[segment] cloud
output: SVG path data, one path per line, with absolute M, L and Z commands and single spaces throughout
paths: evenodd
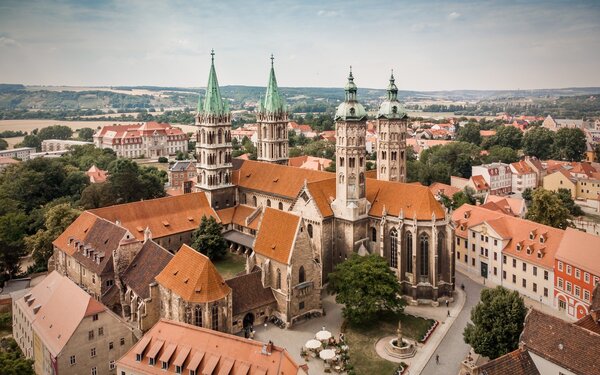
M 17 41 L 11 38 L 4 36 L 0 36 L 0 47 L 18 47 L 21 45 Z
M 339 15 L 339 12 L 331 10 L 319 10 L 317 13 L 318 16 L 323 17 L 335 17 Z
M 462 15 L 458 12 L 457 12 L 454 11 L 449 14 L 448 14 L 447 18 L 449 21 L 453 21 L 459 19 Z

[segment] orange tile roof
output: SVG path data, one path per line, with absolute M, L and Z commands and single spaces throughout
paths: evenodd
M 489 225 L 504 239 L 510 240 L 502 251 L 512 256 L 547 268 L 552 269 L 555 256 L 564 234 L 563 230 L 551 227 L 498 212 L 489 210 L 480 206 L 464 205 L 454 211 L 452 218 L 457 225 L 455 234 L 466 239 L 468 228 L 485 222 Z M 538 250 L 542 253 L 542 258 L 538 258 Z M 531 250 L 529 255 L 527 251 L 528 246 Z M 544 242 L 539 239 L 544 236 Z M 517 250 L 517 245 L 520 245 L 520 250 Z M 532 232 L 534 237 L 530 239 Z M 468 217 L 464 218 L 466 212 Z
M 590 234 L 571 228 L 567 228 L 557 252 L 556 258 L 577 267 L 588 271 L 596 275 L 600 275 L 600 236 Z
M 477 191 L 489 190 L 489 186 L 483 177 L 484 176 L 478 175 L 474 176 L 472 176 L 471 179 L 473 182 Z
M 429 190 L 435 195 L 439 193 L 442 193 L 448 197 L 452 198 L 453 195 L 461 191 L 461 189 L 445 184 L 437 182 L 435 182 L 429 186 Z
M 268 192 L 283 197 L 291 199 L 295 198 L 304 184 L 304 181 L 312 182 L 336 177 L 333 173 L 296 168 L 280 165 L 246 160 L 234 174 L 233 183 L 243 188 L 254 190 Z
M 86 173 L 86 175 L 90 178 L 90 182 L 93 183 L 101 183 L 106 181 L 107 177 L 107 171 L 99 169 L 96 165 L 92 165 Z
M 517 174 L 529 174 L 534 173 L 530 166 L 524 161 L 522 160 L 518 162 L 511 163 L 511 166 L 515 169 Z
M 497 132 L 494 130 L 480 130 L 480 132 L 479 132 L 481 137 L 490 137 L 496 135 Z
M 485 201 L 486 203 L 491 202 L 497 203 L 502 207 L 506 208 L 507 205 L 509 209 L 509 214 L 514 216 L 518 216 L 524 211 L 525 207 L 525 202 L 523 199 L 507 197 L 503 197 L 491 194 L 488 194 Z
M 325 158 L 321 158 L 305 155 L 302 156 L 294 157 L 288 159 L 288 166 L 306 169 L 321 171 L 330 166 L 332 162 L 330 159 Z
M 385 206 L 388 215 L 397 216 L 402 212 L 405 218 L 411 218 L 415 217 L 419 220 L 431 220 L 434 213 L 437 219 L 443 219 L 445 216 L 445 211 L 427 187 L 414 184 L 409 184 L 397 182 L 376 180 L 366 178 L 366 192 L 367 200 L 372 203 L 369 215 L 376 217 L 381 217 Z
M 233 223 L 238 225 L 252 229 L 258 229 L 259 219 L 260 215 L 258 215 L 248 222 L 245 221 L 255 212 L 257 208 L 250 206 L 241 204 L 234 207 L 223 209 L 216 211 L 216 212 L 224 225 Z
M 333 212 L 331 208 L 331 202 L 335 199 L 336 191 L 336 182 L 335 178 L 330 179 L 307 183 L 307 187 L 310 194 L 313 198 L 317 207 L 323 216 L 324 218 L 333 216 Z
M 145 227 L 149 227 L 153 238 L 159 238 L 196 229 L 200 225 L 200 220 L 203 216 L 212 217 L 219 220 L 218 216 L 208 203 L 205 193 L 199 192 L 175 196 L 155 199 L 124 204 L 111 206 L 87 211 L 112 222 L 120 221 L 121 225 L 129 230 L 138 240 L 143 240 Z
M 119 367 L 136 373 L 153 374 L 175 374 L 176 368 L 176 363 L 187 373 L 189 369 L 193 369 L 196 374 L 233 374 L 256 375 L 298 375 L 304 373 L 294 361 L 289 353 L 283 348 L 272 345 L 270 356 L 262 353 L 265 343 L 183 323 L 161 319 L 152 329 L 145 334 L 143 339 L 131 348 L 117 363 Z M 156 365 L 151 366 L 146 358 L 151 349 L 156 346 L 159 350 L 156 354 Z M 175 349 L 170 355 L 169 367 L 163 371 L 162 364 L 159 360 L 163 355 L 168 356 L 174 345 Z M 145 359 L 141 361 L 135 360 L 138 353 Z M 215 366 L 214 370 L 208 371 L 211 366 Z
M 289 264 L 292 250 L 300 222 L 300 217 L 288 212 L 266 207 L 254 245 L 254 251 L 258 254 L 260 254 L 284 264 Z
M 208 257 L 200 253 L 188 246 L 184 244 L 161 272 L 156 277 L 156 281 L 165 288 L 169 289 L 181 297 L 188 302 L 198 302 L 202 303 L 214 301 L 224 298 L 230 294 L 231 290 Z

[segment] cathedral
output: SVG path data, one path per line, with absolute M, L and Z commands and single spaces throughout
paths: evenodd
M 385 97 L 375 114 L 377 137 L 376 170 L 367 171 L 366 131 L 367 112 L 358 99 L 358 89 L 351 69 L 345 87 L 345 98 L 335 112 L 336 172 L 315 171 L 288 166 L 287 108 L 278 87 L 272 56 L 267 88 L 257 107 L 258 136 L 257 161 L 232 158 L 231 113 L 221 94 L 212 52 L 206 95 L 198 103 L 196 122 L 196 171 L 195 191 L 187 194 L 105 207 L 84 212 L 53 242 L 54 252 L 48 267 L 70 278 L 91 295 L 127 320 L 137 332 L 148 331 L 161 317 L 235 334 L 274 317 L 290 326 L 315 313 L 323 313 L 321 293 L 330 272 L 352 255 L 376 254 L 386 259 L 401 285 L 403 296 L 411 303 L 437 304 L 441 297 L 452 297 L 454 288 L 454 233 L 449 215 L 425 186 L 406 183 L 406 130 L 409 118 L 397 97 L 398 90 L 392 73 Z M 222 225 L 223 235 L 231 251 L 246 255 L 245 271 L 225 281 L 209 258 L 189 247 L 194 232 L 204 217 L 212 217 Z

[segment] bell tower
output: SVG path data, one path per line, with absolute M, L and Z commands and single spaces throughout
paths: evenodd
M 392 70 L 387 91 L 387 98 L 380 104 L 376 122 L 376 126 L 378 138 L 377 147 L 377 178 L 380 180 L 406 182 L 406 134 L 408 122 L 408 117 L 403 107 L 397 98 L 398 89 L 395 83 L 394 75 Z
M 271 67 L 268 85 L 264 99 L 260 101 L 257 111 L 258 133 L 257 159 L 260 161 L 287 165 L 288 159 L 288 150 L 289 144 L 287 127 L 288 121 L 288 115 L 285 103 L 279 91 L 274 70 L 273 55 L 271 55 Z
M 196 133 L 197 175 L 197 190 L 205 192 L 211 207 L 217 209 L 235 206 L 235 188 L 232 182 L 232 159 L 231 126 L 230 112 L 227 102 L 223 101 L 217 79 L 214 63 L 214 49 L 211 53 L 211 64 L 204 102 L 199 97 L 197 114 L 195 123 L 198 128 Z

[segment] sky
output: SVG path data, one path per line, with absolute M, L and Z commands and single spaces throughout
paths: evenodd
M 110 86 L 141 85 L 196 87 L 206 86 L 210 62 L 210 51 L 214 48 L 217 73 L 221 85 L 266 86 L 270 64 L 269 55 L 274 54 L 278 84 L 283 87 L 343 87 L 351 64 L 357 87 L 385 88 L 392 68 L 400 90 L 516 89 L 600 86 L 600 1 L 525 1 L 423 1 L 257 0 L 170 1 L 138 0 L 48 0 L 44 1 L 0 0 L 0 83 L 20 83 L 28 85 Z

